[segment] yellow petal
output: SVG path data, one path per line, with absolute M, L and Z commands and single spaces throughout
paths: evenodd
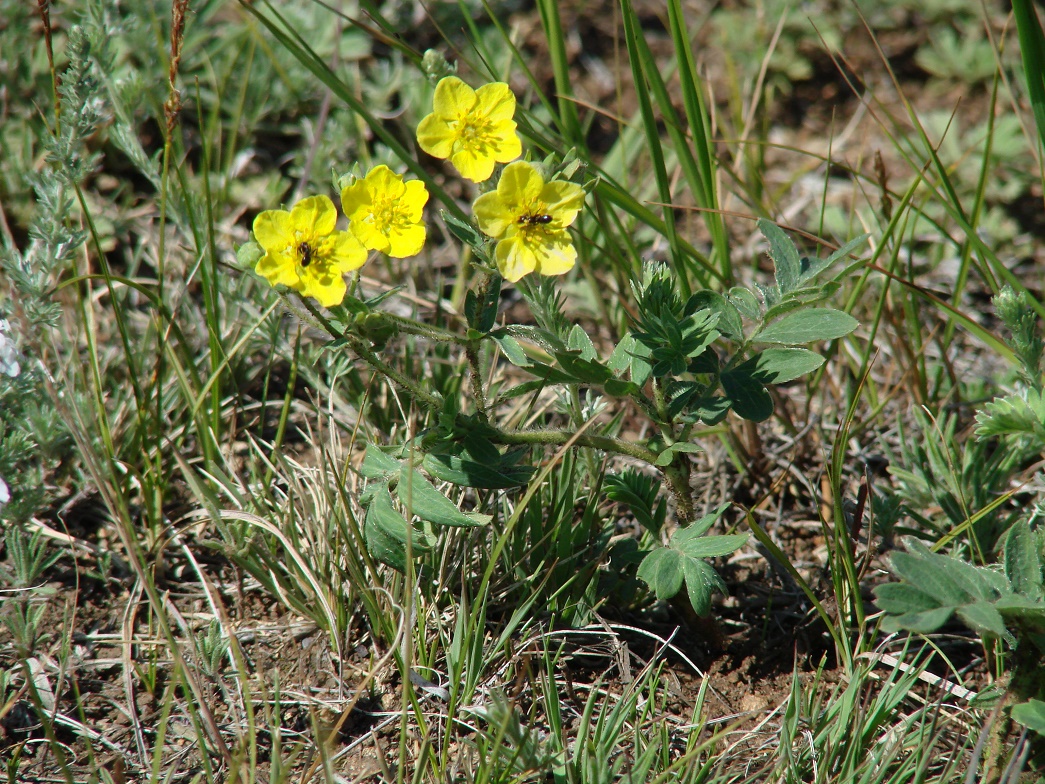
M 451 161 L 463 177 L 474 182 L 482 182 L 488 179 L 492 174 L 496 159 L 488 155 L 482 154 L 474 148 L 469 146 L 458 151 L 451 157 Z
M 583 207 L 585 195 L 584 190 L 577 184 L 564 181 L 554 181 L 544 185 L 540 195 L 540 200 L 546 205 L 545 210 L 547 214 L 551 215 L 559 226 L 564 227 L 572 224 Z
M 529 211 L 530 206 L 539 199 L 544 183 L 543 178 L 534 166 L 527 162 L 521 161 L 507 165 L 503 172 L 497 188 L 497 192 L 505 203 L 512 209 L 521 214 Z
M 410 222 L 415 223 L 421 220 L 423 213 L 423 209 L 429 198 L 429 194 L 423 182 L 419 180 L 413 180 L 405 183 L 404 192 L 399 201 L 399 210 L 401 215 Z
M 385 234 L 373 221 L 361 220 L 363 221 L 353 221 L 350 225 L 350 229 L 352 234 L 364 248 L 381 252 L 387 252 L 389 248 L 389 241 Z
M 315 298 L 322 307 L 331 307 L 342 302 L 347 290 L 344 280 L 340 274 L 328 274 L 326 275 L 310 275 L 303 278 L 304 284 L 300 290 L 303 295 Z
M 574 267 L 577 257 L 577 253 L 569 234 L 565 231 L 546 232 L 542 237 L 542 242 L 534 244 L 533 251 L 536 258 L 536 271 L 541 274 L 550 276 L 561 275 Z
M 497 191 L 492 191 L 478 196 L 473 205 L 473 213 L 477 220 L 480 230 L 489 236 L 495 238 L 501 237 L 509 227 L 516 222 L 519 216 L 524 212 L 520 209 L 513 212 L 505 203 Z
M 320 195 L 300 200 L 292 209 L 290 215 L 292 228 L 307 238 L 323 237 L 334 231 L 337 218 L 337 212 L 330 198 L 324 195 Z
M 522 152 L 521 142 L 516 132 L 516 123 L 508 121 L 495 124 L 488 131 L 487 141 L 492 149 L 492 154 L 496 162 L 503 163 L 511 162 L 520 156 Z
M 499 270 L 504 278 L 510 282 L 516 282 L 523 277 L 533 271 L 537 265 L 537 259 L 533 252 L 522 240 L 520 234 L 516 236 L 500 241 L 495 250 L 495 257 Z
M 516 98 L 507 84 L 499 82 L 484 85 L 476 90 L 476 112 L 484 116 L 490 121 L 496 123 L 512 120 L 516 107 Z
M 358 180 L 342 189 L 341 196 L 342 209 L 350 221 L 354 220 L 357 212 L 368 213 L 372 205 L 371 196 L 365 180 Z
M 359 240 L 349 232 L 335 232 L 324 241 L 318 252 L 322 260 L 328 261 L 330 267 L 340 273 L 347 272 L 357 269 L 363 265 L 367 258 L 366 250 Z
M 405 189 L 402 176 L 394 173 L 385 165 L 377 165 L 366 175 L 366 184 L 373 197 L 377 199 L 384 197 L 395 199 L 399 198 L 404 193 Z
M 433 102 L 434 114 L 445 119 L 456 119 L 472 111 L 476 103 L 476 93 L 472 88 L 460 79 L 454 76 L 447 76 L 440 80 L 436 87 Z
M 290 213 L 283 210 L 269 210 L 259 213 L 255 218 L 253 224 L 253 232 L 258 243 L 268 252 L 283 249 L 294 244 L 294 237 Z
M 452 152 L 453 144 L 456 138 L 446 119 L 439 117 L 433 113 L 425 117 L 417 127 L 417 138 L 419 145 L 423 151 L 434 157 L 444 159 L 448 158 Z
M 282 285 L 296 287 L 299 282 L 296 266 L 296 255 L 284 252 L 268 252 L 256 263 L 255 272 L 265 278 L 271 286 Z
M 426 238 L 426 230 L 423 224 L 414 223 L 399 227 L 395 226 L 390 230 L 388 238 L 390 247 L 385 252 L 390 256 L 396 258 L 405 258 L 419 253 L 423 246 Z

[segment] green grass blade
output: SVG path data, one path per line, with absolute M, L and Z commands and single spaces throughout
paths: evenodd
M 1045 146 L 1045 36 L 1033 5 L 1029 0 L 1013 0 L 1012 8 L 1017 28 L 1028 92 L 1031 101 L 1041 143 Z

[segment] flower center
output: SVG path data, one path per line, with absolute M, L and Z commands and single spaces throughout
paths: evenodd
M 457 136 L 460 142 L 467 147 L 480 147 L 487 146 L 489 142 L 491 123 L 485 118 L 467 114 L 458 121 Z

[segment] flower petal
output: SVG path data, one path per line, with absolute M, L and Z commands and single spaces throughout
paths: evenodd
M 532 250 L 536 258 L 536 271 L 540 274 L 551 276 L 560 275 L 572 269 L 576 262 L 577 252 L 567 231 L 544 232 L 541 243 L 535 243 Z
M 495 160 L 500 163 L 508 163 L 519 157 L 522 152 L 522 145 L 516 130 L 516 122 L 509 121 L 496 123 L 489 128 L 485 140 Z
M 473 204 L 473 213 L 477 220 L 480 230 L 489 236 L 495 238 L 501 237 L 509 227 L 516 221 L 523 211 L 519 209 L 513 211 L 505 202 L 498 191 L 490 191 L 478 197 Z
M 285 248 L 294 244 L 294 237 L 290 213 L 283 210 L 269 210 L 259 213 L 255 218 L 253 224 L 253 232 L 258 243 L 268 252 Z
M 504 170 L 497 187 L 497 192 L 505 203 L 518 215 L 527 213 L 534 202 L 538 200 L 544 185 L 543 177 L 532 164 L 524 161 L 509 164 Z
M 341 202 L 343 211 L 351 222 L 356 218 L 357 213 L 368 213 L 372 205 L 372 198 L 366 180 L 358 179 L 341 190 Z
M 520 234 L 498 242 L 495 251 L 495 258 L 499 269 L 503 277 L 510 282 L 516 282 L 529 273 L 534 271 L 537 265 L 537 259 L 533 252 L 523 240 Z
M 490 121 L 496 123 L 512 120 L 516 107 L 516 98 L 507 84 L 502 82 L 496 82 L 481 86 L 475 91 L 476 101 L 475 111 L 484 116 Z
M 539 198 L 545 205 L 545 212 L 553 217 L 556 224 L 560 227 L 572 225 L 583 206 L 585 195 L 583 188 L 574 183 L 563 181 L 554 181 L 544 185 Z
M 422 150 L 433 157 L 445 159 L 450 156 L 456 136 L 447 121 L 434 113 L 426 116 L 419 124 L 417 130 L 417 140 Z
M 405 258 L 419 253 L 425 243 L 426 231 L 424 224 L 412 223 L 403 225 L 393 226 L 388 235 L 389 249 L 385 251 L 389 256 L 396 258 Z
M 388 166 L 381 164 L 373 168 L 366 176 L 367 187 L 375 199 L 386 198 L 397 199 L 402 196 L 405 190 L 402 176 L 391 171 Z
M 287 252 L 275 252 L 269 251 L 256 263 L 255 272 L 265 278 L 271 286 L 284 285 L 294 288 L 298 286 L 299 280 L 296 264 L 296 256 Z
M 383 230 L 384 227 L 379 227 L 373 219 L 354 220 L 349 226 L 352 234 L 364 248 L 381 252 L 387 252 L 389 248 L 389 240 Z
M 476 103 L 476 92 L 462 80 L 455 76 L 447 76 L 440 80 L 436 87 L 433 102 L 434 114 L 448 120 L 460 118 L 472 111 Z
M 347 290 L 343 277 L 339 274 L 325 273 L 327 274 L 310 274 L 303 278 L 302 295 L 315 298 L 322 307 L 331 307 L 342 302 Z
M 360 268 L 365 262 L 368 255 L 364 246 L 356 236 L 349 232 L 339 232 L 334 233 L 325 239 L 317 250 L 321 262 L 326 262 L 329 267 L 339 273 L 347 272 Z
M 336 225 L 337 213 L 333 203 L 325 194 L 304 199 L 295 204 L 290 213 L 292 227 L 295 232 L 301 232 L 304 238 L 310 239 L 327 235 L 334 231 Z
M 463 177 L 474 182 L 482 182 L 488 179 L 492 175 L 495 162 L 495 158 L 470 146 L 461 149 L 453 154 L 451 161 Z
M 429 194 L 423 182 L 419 180 L 412 180 L 405 183 L 404 192 L 399 201 L 399 214 L 406 220 L 413 223 L 417 223 L 422 219 L 423 209 L 429 198 Z

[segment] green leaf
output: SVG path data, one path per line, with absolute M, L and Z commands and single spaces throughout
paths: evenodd
M 644 558 L 637 571 L 637 577 L 645 582 L 654 592 L 658 599 L 668 599 L 676 595 L 681 587 L 684 577 L 680 554 L 667 547 L 661 547 L 651 552 Z
M 859 324 L 857 320 L 844 312 L 829 308 L 812 308 L 791 313 L 779 320 L 767 326 L 754 336 L 753 342 L 794 345 L 812 342 L 833 340 L 844 336 L 855 330 Z
M 1035 699 L 1031 699 L 1024 703 L 1018 704 L 1012 708 L 1011 713 L 1012 719 L 1022 725 L 1042 735 L 1045 735 L 1045 702 Z
M 484 240 L 482 236 L 474 225 L 464 221 L 449 212 L 441 211 L 440 214 L 450 231 L 458 240 L 471 247 L 476 249 L 480 248 Z
M 581 357 L 586 360 L 594 360 L 597 355 L 596 349 L 591 339 L 586 332 L 579 324 L 575 324 L 572 328 L 567 338 L 567 347 L 572 351 L 579 352 Z
M 664 449 L 658 456 L 656 461 L 656 465 L 663 467 L 670 465 L 676 453 L 698 453 L 704 450 L 698 444 L 690 442 L 677 442 Z
M 236 255 L 237 266 L 243 270 L 253 270 L 258 261 L 265 255 L 264 249 L 255 240 L 251 239 L 237 248 Z
M 1003 618 L 995 606 L 987 602 L 981 601 L 961 606 L 957 610 L 957 614 L 968 627 L 982 636 L 987 637 L 1003 638 L 1011 644 L 1015 644 L 1015 638 L 1007 632 Z
M 895 573 L 928 595 L 935 596 L 941 606 L 955 607 L 973 600 L 972 594 L 963 588 L 961 582 L 956 580 L 946 569 L 935 569 L 927 560 L 910 553 L 894 552 L 890 558 L 890 565 Z
M 364 539 L 369 553 L 377 560 L 401 572 L 406 572 L 406 548 L 407 536 L 411 537 L 411 549 L 415 556 L 430 550 L 430 545 L 423 537 L 421 533 L 412 528 L 402 516 L 394 508 L 387 486 L 380 485 L 370 495 L 364 523 Z
M 761 310 L 757 298 L 747 289 L 740 287 L 732 287 L 728 293 L 728 299 L 737 309 L 742 315 L 752 321 L 757 321 L 761 315 Z
M 781 349 L 767 349 L 756 355 L 737 367 L 736 371 L 744 371 L 757 381 L 767 385 L 785 383 L 807 374 L 821 367 L 825 361 L 824 357 L 807 349 L 797 348 L 783 348 Z
M 679 529 L 672 538 L 671 545 L 679 550 L 690 558 L 708 558 L 719 557 L 731 554 L 748 542 L 748 534 L 720 535 L 708 536 L 699 534 L 695 536 L 689 535 L 694 528 Z
M 487 515 L 466 515 L 459 510 L 456 505 L 443 495 L 421 474 L 414 469 L 403 473 L 396 487 L 397 496 L 409 514 L 413 514 L 435 525 L 455 527 L 470 527 L 487 524 L 493 517 Z
M 1025 392 L 997 398 L 987 403 L 976 415 L 976 435 L 983 437 L 1024 434 L 1033 436 L 1040 439 L 1045 439 L 1045 402 L 1040 394 L 1032 389 Z
M 645 528 L 656 534 L 663 523 L 664 511 L 663 502 L 658 503 L 659 485 L 653 478 L 630 469 L 620 474 L 607 475 L 604 485 L 605 493 L 610 500 L 628 506 L 637 521 Z
M 373 480 L 387 480 L 398 475 L 401 469 L 401 462 L 386 454 L 373 444 L 368 444 L 365 451 L 363 461 L 358 472 L 365 478 Z
M 685 530 L 693 532 L 693 535 L 702 535 L 708 531 L 711 527 L 731 505 L 730 503 L 724 503 L 708 514 L 701 517 L 701 518 L 687 526 Z
M 899 615 L 929 611 L 940 607 L 940 603 L 936 597 L 926 593 L 911 585 L 904 583 L 888 583 L 874 587 L 874 592 L 878 607 L 891 615 Z
M 1005 538 L 1003 546 L 1005 572 L 1014 591 L 1034 601 L 1041 601 L 1045 596 L 1042 571 L 1043 563 L 1041 541 L 1026 519 L 1022 519 L 1011 527 Z
M 744 419 L 755 422 L 760 422 L 767 419 L 772 415 L 774 408 L 772 397 L 763 385 L 753 377 L 752 373 L 741 366 L 721 375 L 721 382 L 724 391 L 732 403 L 732 407 L 735 413 Z
M 743 329 L 741 313 L 733 303 L 717 292 L 710 290 L 701 290 L 692 295 L 688 301 L 685 309 L 687 313 L 692 313 L 702 309 L 707 309 L 719 316 L 716 328 L 728 339 L 738 342 L 743 342 Z
M 532 364 L 517 340 L 508 334 L 494 334 L 492 336 L 506 358 L 513 365 L 520 367 L 528 367 Z
M 629 366 L 631 361 L 631 353 L 635 350 L 636 342 L 632 334 L 629 332 L 622 338 L 614 349 L 606 364 L 616 376 L 620 376 Z
M 721 422 L 728 413 L 732 403 L 730 398 L 723 396 L 710 396 L 692 400 L 688 408 L 687 420 L 691 418 L 709 425 L 715 425 Z
M 926 611 L 895 616 L 887 616 L 883 619 L 882 628 L 889 632 L 893 632 L 903 629 L 920 634 L 930 634 L 936 632 L 950 619 L 954 612 L 954 607 L 948 606 Z
M 652 374 L 652 365 L 648 360 L 651 354 L 650 348 L 636 341 L 631 357 L 630 370 L 632 381 L 641 387 L 645 384 Z
M 853 252 L 856 248 L 864 243 L 870 235 L 865 233 L 849 241 L 835 251 L 827 259 L 803 259 L 803 269 L 800 279 L 801 284 L 811 280 L 839 260 L 845 258 Z
M 716 592 L 727 594 L 727 588 L 721 577 L 709 563 L 697 560 L 684 560 L 683 565 L 684 577 L 691 605 L 698 616 L 705 617 L 710 613 L 712 595 Z
M 517 457 L 511 453 L 496 460 L 481 461 L 457 445 L 443 447 L 441 452 L 430 452 L 423 457 L 422 465 L 427 472 L 437 479 L 462 486 L 484 489 L 506 489 L 527 485 L 535 471 L 532 467 L 516 465 Z
M 761 217 L 757 224 L 760 231 L 767 240 L 770 247 L 769 252 L 775 267 L 775 280 L 781 295 L 785 296 L 798 286 L 801 269 L 801 263 L 799 254 L 792 240 L 775 224 Z

